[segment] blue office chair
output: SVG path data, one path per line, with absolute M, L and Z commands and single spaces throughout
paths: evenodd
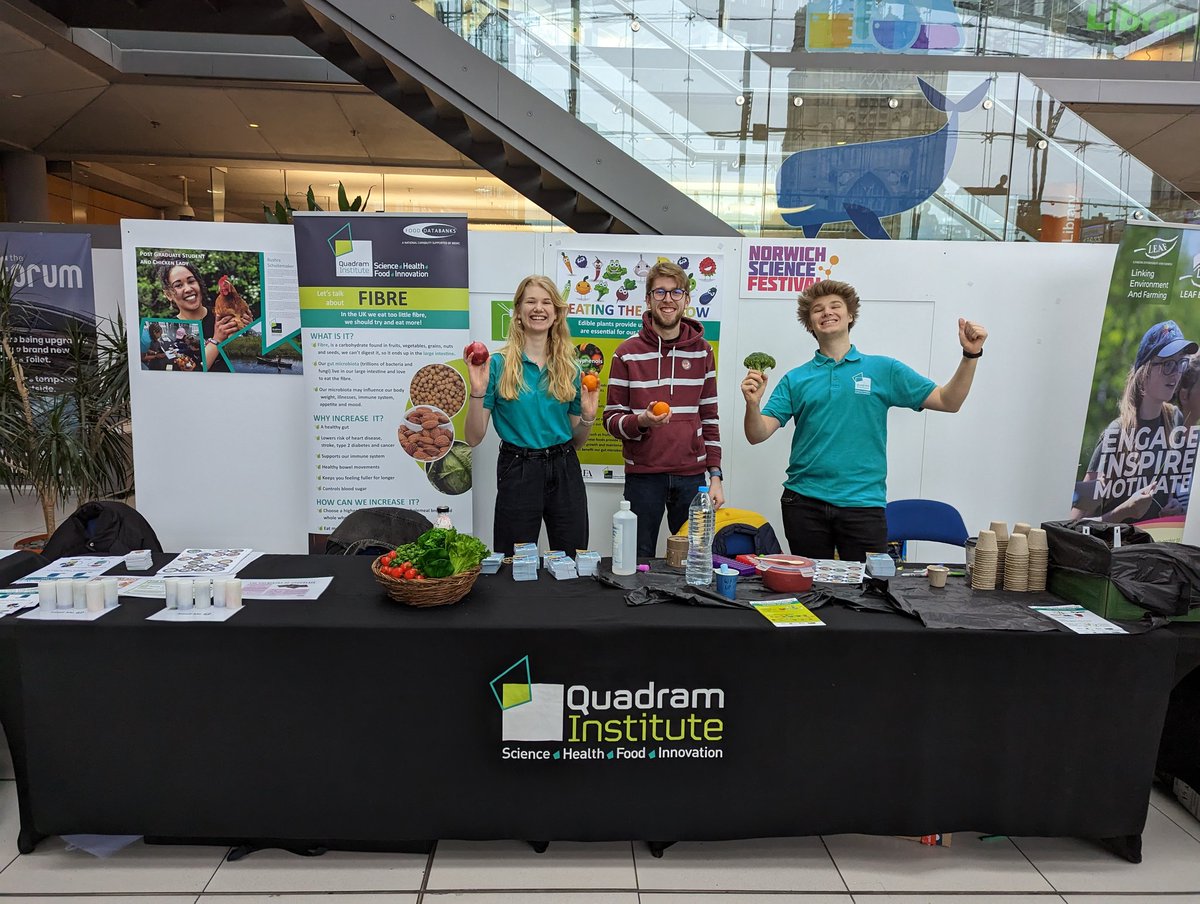
M 905 559 L 906 545 L 909 540 L 926 540 L 964 547 L 969 535 L 961 515 L 953 506 L 940 501 L 920 499 L 906 499 L 889 502 L 886 507 L 886 515 L 889 544 L 900 543 L 900 559 Z

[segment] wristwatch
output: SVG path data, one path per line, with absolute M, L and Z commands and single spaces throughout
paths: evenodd
M 723 473 L 721 469 L 717 467 L 713 467 L 708 469 L 708 477 L 714 477 L 718 479 L 723 479 Z

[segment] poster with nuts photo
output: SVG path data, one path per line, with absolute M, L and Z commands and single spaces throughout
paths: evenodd
M 301 314 L 312 425 L 309 441 L 311 483 L 309 527 L 310 548 L 316 550 L 349 513 L 365 508 L 390 507 L 419 511 L 433 519 L 439 506 L 450 506 L 453 523 L 471 529 L 471 448 L 464 442 L 468 379 L 460 352 L 469 335 L 467 232 L 465 216 L 368 214 L 351 216 L 330 213 L 295 216 Z

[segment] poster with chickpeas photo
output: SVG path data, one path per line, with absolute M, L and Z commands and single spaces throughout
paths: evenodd
M 624 460 L 621 441 L 604 429 L 603 412 L 608 404 L 613 354 L 623 342 L 643 330 L 646 307 L 647 276 L 658 262 L 672 264 L 683 273 L 685 295 L 669 301 L 681 307 L 683 316 L 699 326 L 717 358 L 720 338 L 725 261 L 723 243 L 713 241 L 712 247 L 677 252 L 625 251 L 586 249 L 581 242 L 566 240 L 548 245 L 547 272 L 555 273 L 555 282 L 567 306 L 567 315 L 583 380 L 595 380 L 600 391 L 600 416 L 579 456 L 585 481 L 604 483 L 624 480 Z M 692 358 L 682 356 L 669 358 L 675 367 L 673 377 L 678 381 L 704 379 Z M 493 309 L 493 339 L 503 339 L 507 332 L 505 303 L 497 303 Z M 684 405 L 671 417 L 694 418 L 701 429 L 697 407 Z M 657 402 L 670 408 L 670 392 Z
M 210 250 L 158 247 L 137 247 L 134 252 L 138 298 L 139 359 L 142 370 L 200 373 L 217 372 L 300 376 L 304 371 L 299 336 L 299 318 L 295 268 L 290 255 L 267 254 L 257 250 Z
M 308 533 L 311 547 L 318 548 L 347 515 L 362 508 L 389 507 L 411 509 L 434 518 L 439 506 L 449 506 L 453 523 L 471 529 L 472 448 L 465 442 L 467 383 L 462 351 L 469 334 L 467 227 L 464 215 L 360 214 L 316 213 L 296 215 L 294 226 L 298 263 L 302 333 L 311 361 L 306 373 L 311 426 L 308 460 L 312 486 Z

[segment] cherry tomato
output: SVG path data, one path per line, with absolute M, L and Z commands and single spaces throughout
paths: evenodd
M 402 565 L 398 566 L 403 569 L 407 570 L 414 567 L 410 561 L 405 561 Z
M 417 569 L 409 567 L 404 570 L 404 578 L 410 580 L 416 579 L 418 575 Z

